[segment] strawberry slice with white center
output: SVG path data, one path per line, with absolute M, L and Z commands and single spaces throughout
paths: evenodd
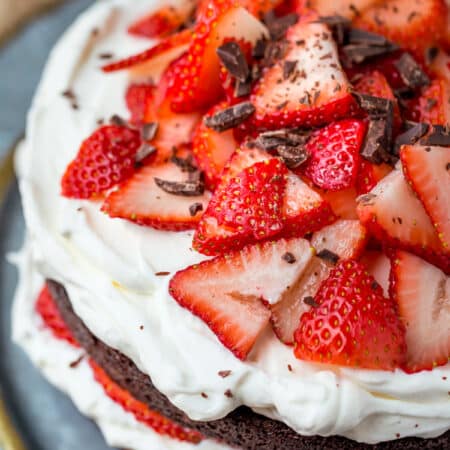
M 434 146 L 430 147 L 426 146 L 412 146 L 408 145 L 401 148 L 401 157 L 404 174 L 424 206 L 434 225 L 444 248 L 444 251 L 450 255 L 450 152 L 448 148 Z
M 218 101 L 223 93 L 219 75 L 220 67 L 220 62 L 216 51 L 226 38 L 232 38 L 237 41 L 244 39 L 254 45 L 263 36 L 267 36 L 267 30 L 261 22 L 254 17 L 244 8 L 236 7 L 231 0 L 210 0 L 199 15 L 192 39 L 187 52 L 187 58 L 181 61 L 178 73 L 171 86 L 169 93 L 172 99 L 172 110 L 179 112 L 190 112 L 208 107 Z
M 333 265 L 329 260 L 314 256 L 302 275 L 283 297 L 281 301 L 271 307 L 272 312 L 271 320 L 275 333 L 284 344 L 294 344 L 294 333 L 298 326 L 301 315 L 311 309 L 311 302 L 307 301 L 314 298 L 321 284 L 329 275 Z M 311 244 L 318 255 L 322 251 L 327 250 L 341 259 L 350 259 L 359 257 L 364 248 L 367 238 L 366 229 L 356 220 L 340 220 L 335 223 L 325 227 L 312 235 Z
M 364 141 L 366 130 L 366 123 L 360 120 L 343 120 L 331 124 L 319 130 L 315 131 L 305 146 L 305 149 L 310 155 L 309 159 L 301 166 L 299 171 L 312 181 L 315 185 L 323 189 L 335 191 L 349 188 L 355 185 L 358 169 L 360 162 L 360 149 Z
M 204 321 L 216 335 L 220 341 L 240 359 L 246 359 L 257 339 L 269 322 L 270 312 L 262 302 L 276 303 L 287 289 L 299 277 L 311 258 L 312 252 L 308 241 L 301 239 L 281 240 L 254 245 L 201 263 L 178 272 L 171 280 L 169 290 L 171 294 L 180 305 L 188 309 Z
M 193 139 L 193 153 L 199 169 L 203 171 L 205 175 L 205 181 L 208 188 L 212 190 L 215 188 L 220 180 L 220 174 L 231 156 L 238 146 L 233 134 L 233 130 L 229 130 L 222 132 L 215 131 L 207 127 L 202 120 L 195 131 Z M 211 115 L 218 111 L 227 107 L 223 104 L 219 104 L 213 108 L 207 115 Z
M 165 191 L 157 185 L 156 179 L 173 182 L 186 182 L 188 175 L 181 168 L 170 162 L 163 164 L 145 166 L 138 171 L 115 191 L 108 196 L 102 206 L 102 210 L 113 218 L 120 218 L 128 220 L 140 225 L 150 226 L 156 229 L 170 231 L 180 231 L 194 229 L 200 219 L 202 211 L 206 209 L 210 196 L 206 191 L 203 195 L 193 196 L 174 195 Z
M 398 247 L 434 260 L 438 263 L 442 249 L 438 236 L 422 204 L 406 181 L 401 170 L 395 170 L 379 182 L 372 191 L 365 195 L 360 197 L 357 210 L 360 220 L 383 245 Z M 440 263 L 448 264 L 444 258 Z
M 432 47 L 442 39 L 447 29 L 447 6 L 445 0 L 380 0 L 355 19 L 355 26 L 380 34 L 415 53 L 418 58 L 423 59 L 426 49 Z
M 359 167 L 358 172 L 356 186 L 357 191 L 359 195 L 365 194 L 373 189 L 379 181 L 380 181 L 392 171 L 392 167 L 388 164 L 384 163 L 377 165 L 368 161 L 363 158 L 361 158 Z
M 248 123 L 248 127 L 257 126 L 263 128 L 274 129 L 287 126 L 315 126 L 328 123 L 348 114 L 354 105 L 354 101 L 349 92 L 349 83 L 340 65 L 336 46 L 330 30 L 324 24 L 301 21 L 288 30 L 287 37 L 287 50 L 283 58 L 266 71 L 254 90 L 251 99 L 256 109 L 256 113 Z M 284 77 L 285 73 L 285 65 L 295 61 L 296 65 L 288 77 Z
M 223 194 L 227 195 L 227 189 L 234 178 L 246 169 L 258 163 L 265 162 L 275 159 L 268 154 L 258 149 L 251 149 L 244 146 L 235 152 L 228 163 L 221 176 L 221 181 L 214 194 L 213 198 L 198 227 L 194 236 L 193 247 L 201 253 L 208 255 L 216 255 L 226 251 L 241 248 L 245 245 L 256 241 L 254 233 L 241 227 L 232 228 L 228 226 L 220 224 L 215 209 L 218 205 L 217 198 Z M 284 219 L 284 225 L 276 236 L 283 237 L 295 237 L 304 236 L 307 232 L 312 232 L 333 221 L 334 217 L 328 204 L 315 192 L 306 185 L 302 180 L 288 171 L 282 207 L 280 216 Z
M 330 205 L 333 212 L 338 218 L 350 220 L 359 219 L 356 211 L 357 205 L 357 193 L 355 188 L 352 187 L 350 188 L 337 191 L 326 191 L 318 189 L 318 191 L 324 200 L 326 200 Z
M 405 370 L 411 373 L 423 370 L 431 370 L 437 366 L 444 365 L 450 361 L 450 278 L 437 268 L 416 256 L 402 251 L 396 251 L 392 258 L 391 292 L 398 304 L 400 315 L 406 329 L 407 358 Z

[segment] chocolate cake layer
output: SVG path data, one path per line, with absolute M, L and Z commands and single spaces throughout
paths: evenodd
M 255 413 L 247 407 L 239 407 L 223 419 L 207 422 L 192 421 L 155 388 L 150 378 L 138 369 L 131 360 L 118 351 L 109 347 L 94 336 L 74 312 L 65 289 L 62 285 L 49 280 L 48 285 L 64 321 L 79 343 L 86 351 L 106 372 L 114 382 L 131 393 L 136 398 L 180 425 L 197 430 L 207 437 L 220 440 L 231 446 L 244 450 L 406 450 L 429 449 L 441 450 L 450 448 L 450 431 L 435 439 L 405 438 L 374 445 L 361 444 L 342 437 L 335 436 L 326 438 L 317 436 L 309 437 L 299 435 L 283 423 L 265 417 Z

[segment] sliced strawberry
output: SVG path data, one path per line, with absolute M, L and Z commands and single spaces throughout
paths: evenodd
M 392 167 L 387 164 L 383 163 L 379 165 L 374 164 L 362 158 L 361 157 L 358 173 L 356 185 L 357 193 L 360 195 L 365 194 L 374 188 L 378 182 L 386 176 L 392 171 Z
M 361 221 L 378 240 L 384 245 L 403 248 L 433 260 L 442 253 L 442 248 L 433 226 L 421 203 L 408 184 L 400 170 L 395 170 L 377 184 L 373 190 L 359 199 L 358 214 Z
M 237 41 L 244 39 L 253 44 L 260 38 L 267 33 L 265 27 L 247 11 L 243 8 L 235 7 L 231 0 L 210 0 L 199 15 L 194 34 L 187 52 L 188 58 L 180 62 L 179 70 L 169 90 L 172 101 L 172 110 L 179 112 L 190 112 L 208 107 L 216 103 L 220 98 L 223 92 L 219 78 L 220 64 L 216 51 L 226 38 L 232 38 Z
M 295 333 L 295 354 L 297 358 L 308 361 L 354 367 L 382 370 L 395 370 L 403 363 L 405 351 L 404 329 L 398 315 L 395 302 L 384 297 L 381 287 L 367 272 L 367 268 L 362 264 L 353 260 L 348 260 L 340 263 L 332 270 L 330 275 L 320 287 L 314 299 L 317 306 L 302 315 L 299 327 Z
M 148 76 L 154 73 L 159 73 L 162 66 L 166 66 L 172 61 L 184 53 L 187 49 L 192 38 L 192 31 L 186 29 L 163 39 L 156 45 L 142 52 L 108 64 L 102 67 L 103 71 L 108 73 L 120 70 L 131 69 Z
M 36 311 L 44 322 L 45 326 L 49 328 L 54 336 L 59 339 L 64 340 L 77 348 L 79 346 L 62 318 L 60 313 L 56 305 L 53 297 L 46 283 L 41 290 L 37 299 L 35 306 Z
M 382 288 L 385 296 L 389 296 L 390 277 L 391 265 L 390 259 L 383 253 L 378 251 L 366 251 L 361 257 L 361 262 L 366 266 L 368 271 L 374 278 Z
M 106 212 L 110 217 L 126 219 L 141 225 L 149 226 L 157 229 L 171 231 L 181 231 L 195 228 L 201 216 L 201 212 L 205 209 L 210 196 L 206 193 L 196 196 L 186 196 L 170 194 L 159 187 L 156 183 L 156 179 L 174 182 L 185 182 L 189 176 L 181 168 L 170 162 L 169 163 L 145 166 L 136 172 L 133 176 L 107 197 L 102 207 L 102 211 Z M 193 213 L 192 205 L 197 204 L 202 205 Z
M 114 382 L 102 368 L 91 359 L 89 363 L 92 369 L 94 378 L 103 388 L 108 397 L 121 406 L 126 411 L 133 414 L 136 420 L 144 424 L 153 429 L 157 433 L 180 441 L 184 441 L 196 444 L 200 442 L 203 438 L 201 434 L 194 430 L 184 428 L 157 412 L 152 410 L 145 404 L 135 398 L 127 391 Z
M 155 86 L 150 83 L 143 83 L 141 84 L 131 84 L 128 88 L 125 96 L 128 109 L 131 114 L 131 122 L 135 124 L 140 124 L 144 121 L 147 110 L 149 109 L 154 101 Z
M 224 132 L 218 132 L 208 128 L 202 120 L 195 131 L 193 139 L 193 153 L 199 169 L 203 171 L 205 175 L 205 181 L 208 188 L 213 190 L 220 180 L 219 176 L 229 158 L 238 146 L 231 129 Z M 214 114 L 217 110 L 224 109 L 225 104 L 219 104 L 210 111 L 206 116 Z
M 281 240 L 258 244 L 206 261 L 177 273 L 171 281 L 169 289 L 171 294 L 180 304 L 202 319 L 211 329 L 222 343 L 240 359 L 246 359 L 259 336 L 269 322 L 270 312 L 264 305 L 262 301 L 273 304 L 279 301 L 290 285 L 294 283 L 306 267 L 312 255 L 309 242 L 302 239 Z
M 298 0 L 298 13 L 304 13 L 311 9 L 315 11 L 321 16 L 328 16 L 339 15 L 352 20 L 376 2 L 378 0 L 336 0 L 332 1 L 326 0 Z
M 187 22 L 194 11 L 195 3 L 194 1 L 189 0 L 178 3 L 177 7 L 172 5 L 159 8 L 158 10 L 147 15 L 139 19 L 128 27 L 128 31 L 130 34 L 142 37 L 153 38 L 164 36 L 174 32 Z
M 314 126 L 328 123 L 349 113 L 355 103 L 349 92 L 349 83 L 339 63 L 337 51 L 331 32 L 324 24 L 302 21 L 288 30 L 285 56 L 273 66 L 267 70 L 256 86 L 251 98 L 257 111 L 247 126 L 274 129 L 287 126 Z M 284 77 L 284 69 L 286 61 L 297 61 L 297 65 L 287 78 Z
M 450 81 L 443 79 L 434 79 L 428 87 L 424 88 L 420 97 L 411 101 L 406 115 L 412 120 L 416 122 L 423 122 L 433 124 L 447 125 L 450 121 L 450 106 L 449 102 L 450 94 Z
M 338 218 L 345 219 L 349 220 L 358 219 L 358 215 L 356 211 L 357 205 L 357 193 L 354 187 L 346 189 L 337 191 L 328 191 L 318 190 L 323 199 L 329 204 L 333 212 Z
M 450 278 L 437 268 L 414 255 L 401 251 L 396 251 L 392 258 L 391 287 L 392 296 L 397 301 L 401 318 L 406 328 L 407 360 L 405 366 L 405 370 L 411 373 L 423 370 L 432 370 L 434 367 L 447 364 L 450 360 L 450 334 L 449 330 L 450 316 Z
M 314 256 L 299 279 L 291 287 L 285 294 L 280 302 L 271 306 L 271 323 L 276 334 L 283 343 L 290 345 L 294 343 L 294 333 L 298 326 L 301 315 L 311 309 L 311 303 L 305 302 L 304 300 L 315 296 L 321 284 L 329 275 L 333 265 L 329 261 Z M 356 258 L 362 253 L 366 240 L 366 231 L 357 220 L 341 220 L 333 224 L 325 227 L 313 235 L 311 243 L 317 253 L 325 249 L 336 254 L 340 259 Z
M 436 147 L 412 146 L 408 145 L 401 148 L 401 157 L 404 174 L 422 203 L 424 207 L 431 219 L 441 241 L 445 252 L 450 256 L 450 152 L 448 148 L 442 147 Z
M 247 244 L 255 242 L 254 234 L 245 230 L 233 229 L 219 224 L 216 213 L 213 209 L 215 197 L 226 191 L 232 179 L 247 168 L 259 162 L 264 162 L 273 159 L 270 155 L 259 150 L 243 147 L 233 155 L 223 172 L 221 181 L 214 194 L 213 198 L 194 235 L 193 246 L 199 252 L 208 255 L 216 255 L 231 249 L 238 249 Z M 328 204 L 315 192 L 293 174 L 288 173 L 283 206 L 281 215 L 285 218 L 284 226 L 278 235 L 282 237 L 297 237 L 316 230 L 333 221 L 334 217 Z
M 356 26 L 378 33 L 397 43 L 401 46 L 410 50 L 420 59 L 423 59 L 425 52 L 428 48 L 432 47 L 442 39 L 447 25 L 447 6 L 445 0 L 419 0 L 415 1 L 407 0 L 384 0 L 378 2 L 368 9 L 359 17 L 355 21 Z
M 358 120 L 342 120 L 331 124 L 314 132 L 305 146 L 306 151 L 311 155 L 305 163 L 300 166 L 300 171 L 317 186 L 324 189 L 335 191 L 352 187 L 355 184 L 360 160 L 360 149 L 364 141 L 366 126 L 365 122 Z
M 84 199 L 99 196 L 112 187 L 130 177 L 135 172 L 135 156 L 141 145 L 141 139 L 138 131 L 124 126 L 103 126 L 97 130 L 82 143 L 77 155 L 67 168 L 61 181 L 62 195 L 67 197 Z

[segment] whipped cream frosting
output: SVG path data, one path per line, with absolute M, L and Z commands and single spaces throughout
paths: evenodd
M 290 347 L 284 346 L 269 328 L 245 362 L 236 359 L 202 321 L 178 305 L 168 293 L 169 277 L 155 276 L 157 272 L 175 272 L 205 258 L 191 249 L 192 232 L 163 232 L 139 226 L 120 219 L 111 219 L 99 211 L 100 203 L 64 199 L 60 194 L 60 179 L 67 165 L 77 153 L 80 143 L 98 126 L 97 121 L 115 114 L 127 115 L 124 94 L 130 75 L 126 71 L 105 75 L 99 68 L 103 62 L 99 54 L 110 52 L 117 58 L 141 51 L 149 46 L 149 41 L 126 35 L 126 28 L 129 23 L 158 4 L 155 0 L 105 0 L 99 2 L 77 20 L 53 51 L 29 114 L 26 144 L 18 154 L 17 165 L 32 255 L 32 266 L 43 276 L 55 279 L 65 285 L 76 312 L 95 335 L 133 360 L 141 370 L 150 375 L 155 386 L 192 419 L 206 421 L 221 418 L 240 405 L 245 404 L 257 412 L 281 421 L 303 435 L 340 435 L 364 442 L 373 443 L 408 436 L 434 437 L 450 429 L 450 365 L 411 375 L 401 371 L 385 372 L 321 366 L 296 360 Z M 72 109 L 69 101 L 60 94 L 69 88 L 76 94 L 79 110 Z M 221 370 L 231 370 L 232 374 L 225 379 L 217 375 Z M 232 399 L 223 394 L 228 389 L 233 393 Z
M 137 421 L 132 414 L 127 412 L 105 395 L 103 389 L 94 379 L 87 358 L 83 358 L 75 367 L 72 363 L 85 356 L 84 351 L 54 337 L 50 330 L 46 328 L 41 319 L 35 312 L 35 300 L 44 282 L 42 277 L 33 267 L 30 249 L 27 245 L 23 251 L 12 258 L 19 268 L 20 274 L 20 283 L 14 300 L 13 315 L 13 338 L 27 353 L 32 361 L 43 373 L 49 381 L 70 397 L 81 412 L 95 421 L 101 430 L 108 444 L 115 447 L 137 450 L 232 450 L 228 447 L 211 440 L 205 440 L 197 445 L 178 441 L 156 433 L 150 428 Z

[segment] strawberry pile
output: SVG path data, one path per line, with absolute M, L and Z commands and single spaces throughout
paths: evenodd
M 268 326 L 285 345 L 293 345 L 295 356 L 301 360 L 363 368 L 415 372 L 447 363 L 450 357 L 449 300 L 450 245 L 450 71 L 448 9 L 444 0 L 343 1 L 336 3 L 319 0 L 262 1 L 200 0 L 178 9 L 164 8 L 130 24 L 129 33 L 160 40 L 146 51 L 103 66 L 104 73 L 128 70 L 131 82 L 124 95 L 130 112 L 127 120 L 114 117 L 111 125 L 102 126 L 86 139 L 62 179 L 63 196 L 101 201 L 101 210 L 110 216 L 166 231 L 194 230 L 192 249 L 214 258 L 176 273 L 168 287 L 174 300 L 204 321 L 223 344 L 240 359 L 249 358 L 258 338 Z M 427 333 L 432 323 L 442 323 L 439 333 Z

